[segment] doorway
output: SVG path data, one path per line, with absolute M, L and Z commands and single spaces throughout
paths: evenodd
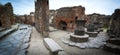
M 0 27 L 2 27 L 2 24 L 0 20 Z
M 60 29 L 65 30 L 67 29 L 67 23 L 63 21 L 60 21 L 59 25 Z

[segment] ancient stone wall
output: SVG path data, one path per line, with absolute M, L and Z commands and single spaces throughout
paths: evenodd
M 75 6 L 73 7 L 64 7 L 57 10 L 56 9 L 56 13 L 53 21 L 55 27 L 61 29 L 70 31 L 74 31 L 73 30 L 75 27 L 75 20 L 78 20 L 85 19 L 86 21 L 87 17 L 86 15 L 85 17 L 85 8 L 81 6 Z
M 116 53 L 119 55 L 120 53 L 120 47 L 119 49 L 120 45 L 120 30 L 119 32 L 120 28 L 120 9 L 116 9 L 112 15 L 111 14 L 111 19 L 109 24 L 110 24 L 108 31 L 108 36 L 110 37 L 109 40 L 106 41 L 106 44 L 105 44 L 103 49 L 111 52 Z
M 15 21 L 16 23 L 20 23 L 23 24 L 24 22 L 24 16 L 18 15 L 20 16 L 16 15 L 15 17 Z
M 120 9 L 116 9 L 112 15 L 111 18 L 110 26 L 111 34 L 116 35 L 113 37 L 119 37 L 120 39 L 120 30 L 119 32 L 120 28 Z
M 42 33 L 41 34 L 45 37 L 48 37 L 49 35 L 48 31 L 49 33 L 49 0 L 36 0 L 35 3 L 35 26 L 38 31 Z
M 53 18 L 54 20 L 56 10 L 50 10 L 49 19 L 49 25 L 52 26 L 53 26 Z
M 1 25 L 0 26 L 6 28 L 7 28 L 14 24 L 15 22 L 15 18 L 13 12 L 13 8 L 11 4 L 12 3 L 7 3 L 4 5 L 0 4 L 0 21 Z
M 19 23 L 31 25 L 35 24 L 34 23 L 34 18 L 35 20 L 34 16 L 34 12 L 32 12 L 28 15 L 16 15 L 16 22 Z
M 36 13 L 32 12 L 31 11 L 30 16 L 31 21 L 30 22 L 32 26 L 33 24 L 33 27 L 35 23 L 35 19 L 34 14 Z
M 106 15 L 94 13 L 92 14 L 87 15 L 89 20 L 89 24 L 96 22 L 100 23 L 103 27 L 108 27 L 110 25 L 108 25 L 110 21 L 110 15 Z

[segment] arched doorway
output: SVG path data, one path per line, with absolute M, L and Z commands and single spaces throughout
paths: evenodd
M 76 16 L 75 19 L 76 21 L 78 18 L 78 16 Z
M 0 20 L 0 27 L 2 27 L 2 24 Z
M 67 23 L 63 21 L 60 21 L 59 24 L 60 29 L 65 30 L 67 29 Z

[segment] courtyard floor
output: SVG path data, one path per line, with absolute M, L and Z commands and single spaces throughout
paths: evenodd
M 49 33 L 50 37 L 51 38 L 57 42 L 64 50 L 64 51 L 59 52 L 59 55 L 118 55 L 110 52 L 105 51 L 102 49 L 101 48 L 97 49 L 93 48 L 95 49 L 87 49 L 89 48 L 85 49 L 81 49 L 77 47 L 73 46 L 68 46 L 70 45 L 64 44 L 62 41 L 62 37 L 63 39 L 66 35 L 71 34 L 69 32 L 61 30 L 58 30 L 52 27 L 50 27 L 50 35 Z M 33 26 L 31 37 L 31 41 L 28 43 L 30 43 L 30 47 L 26 50 L 28 51 L 27 55 L 50 55 L 49 51 L 47 50 L 49 49 L 46 49 L 43 43 L 43 36 L 41 36 L 41 35 Z

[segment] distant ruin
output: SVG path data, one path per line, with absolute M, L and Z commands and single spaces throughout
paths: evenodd
M 101 27 L 106 27 L 106 29 L 109 25 L 110 19 L 110 15 L 98 14 L 99 13 L 94 13 L 92 14 L 88 14 L 87 16 L 89 20 L 89 24 L 96 22 L 100 23 L 98 24 L 101 25 Z
M 35 26 L 34 25 L 34 21 L 35 23 L 34 18 L 35 20 L 34 16 L 34 12 L 32 12 L 28 15 L 15 15 L 15 19 L 16 23 L 26 24 L 31 25 Z

